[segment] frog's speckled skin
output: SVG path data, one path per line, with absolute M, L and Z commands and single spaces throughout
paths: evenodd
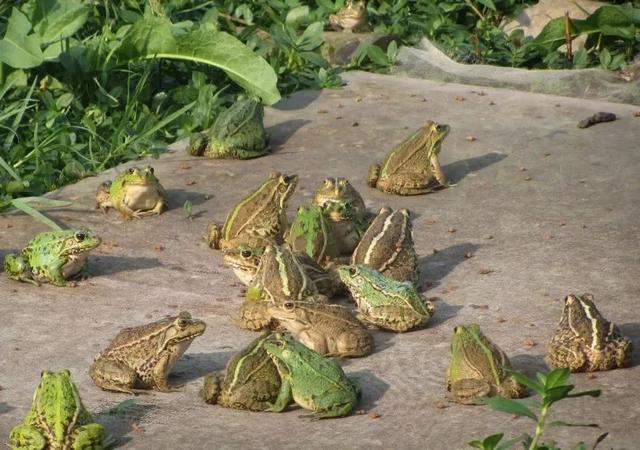
M 335 360 L 329 359 L 310 349 L 298 342 L 290 335 L 275 334 L 273 340 L 264 344 L 266 350 L 276 365 L 282 379 L 282 384 L 277 400 L 269 410 L 275 412 L 282 412 L 292 401 L 306 409 L 315 412 L 309 416 L 314 419 L 319 419 L 346 416 L 355 408 L 359 400 L 360 394 L 359 390 L 345 374 L 341 367 Z
M 77 390 L 71 379 L 69 370 L 65 369 L 55 373 L 47 371 L 42 371 L 41 380 L 34 394 L 32 405 L 22 425 L 15 426 L 10 434 L 10 448 L 16 449 L 33 450 L 100 450 L 104 448 L 104 429 L 102 425 L 94 422 L 88 411 L 84 408 Z
M 37 234 L 19 254 L 9 254 L 5 256 L 4 264 L 5 270 L 10 278 L 20 281 L 30 282 L 37 285 L 41 282 L 49 282 L 57 286 L 67 286 L 67 279 L 81 272 L 86 262 L 86 256 L 88 251 L 98 246 L 101 242 L 100 238 L 91 231 L 86 229 L 45 232 Z
M 268 152 L 268 136 L 264 128 L 263 121 L 264 110 L 262 104 L 252 99 L 240 99 L 228 109 L 219 115 L 210 130 L 192 135 L 186 152 L 195 156 L 202 156 L 210 158 L 228 158 L 247 159 L 262 156 Z

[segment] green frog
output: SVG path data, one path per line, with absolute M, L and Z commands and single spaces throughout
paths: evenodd
M 290 300 L 280 304 L 273 304 L 268 306 L 268 313 L 293 335 L 296 339 L 308 347 L 325 356 L 350 357 L 366 356 L 373 350 L 373 340 L 371 335 L 361 322 L 346 308 L 340 305 Z
M 69 230 L 42 232 L 33 237 L 19 254 L 9 254 L 4 257 L 4 270 L 11 279 L 28 282 L 38 285 L 43 282 L 48 282 L 58 286 L 65 286 L 69 284 L 67 280 L 79 274 L 86 265 L 88 252 L 100 245 L 101 239 L 93 232 L 87 229 Z
M 560 321 L 556 330 L 547 347 L 547 361 L 551 367 L 557 368 L 562 367 L 568 368 L 573 372 L 588 372 L 627 367 L 631 364 L 632 342 L 626 337 L 622 336 L 617 326 L 604 318 L 596 307 L 591 294 L 585 294 L 581 296 L 571 295 L 566 297 Z
M 305 417 L 320 419 L 346 416 L 357 406 L 360 396 L 360 392 L 356 385 L 347 377 L 341 367 L 336 361 L 325 357 L 298 342 L 291 335 L 275 334 L 273 338 L 264 344 L 266 350 L 278 368 L 282 381 L 281 387 L 277 398 L 267 411 L 282 412 L 293 401 L 304 409 L 310 410 L 314 413 Z
M 298 175 L 284 175 L 279 172 L 272 172 L 263 183 L 234 207 L 230 212 L 222 229 L 216 224 L 209 224 L 208 228 L 207 237 L 209 244 L 212 248 L 221 249 L 232 248 L 246 242 L 253 246 L 270 244 L 274 240 L 278 243 L 282 241 L 282 236 L 287 227 L 286 208 L 287 202 L 297 186 Z
M 403 208 L 395 211 L 385 206 L 380 211 L 378 215 L 372 222 L 354 251 L 351 260 L 352 265 L 364 264 L 374 268 L 387 277 L 400 281 L 408 281 L 417 285 L 419 274 L 418 258 L 413 243 L 411 222 L 408 210 Z
M 382 166 L 372 165 L 369 170 L 368 181 L 369 186 L 374 187 L 384 192 L 400 195 L 412 195 L 428 193 L 438 188 L 448 186 L 445 175 L 439 163 L 439 155 L 443 141 L 450 131 L 450 127 L 445 124 L 439 124 L 428 120 L 424 125 L 392 150 L 387 156 Z
M 193 134 L 187 148 L 187 153 L 196 156 L 202 156 L 210 158 L 225 158 L 248 159 L 265 155 L 268 151 L 267 143 L 269 139 L 263 124 L 264 109 L 262 104 L 251 98 L 238 99 L 230 108 L 219 114 L 212 127 L 207 131 Z
M 94 422 L 90 414 L 83 405 L 77 389 L 71 378 L 70 370 L 63 369 L 57 372 L 42 371 L 40 382 L 34 394 L 32 405 L 27 414 L 22 425 L 14 426 L 9 437 L 9 448 L 18 449 L 37 450 L 41 449 L 62 450 L 100 450 L 106 447 L 104 443 L 105 433 L 103 426 Z
M 120 174 L 113 180 L 100 184 L 96 194 L 96 207 L 102 209 L 105 213 L 110 207 L 118 210 L 124 218 L 129 219 L 161 214 L 166 208 L 166 193 L 155 174 L 152 166 L 143 167 L 133 167 Z
M 313 205 L 309 207 L 300 206 L 298 210 L 297 214 L 288 231 L 285 237 L 285 241 L 291 246 L 294 251 L 303 252 L 316 261 L 317 263 L 322 265 L 339 255 L 338 247 L 333 235 L 329 222 L 322 209 L 318 206 Z
M 175 363 L 187 349 L 195 338 L 203 334 L 206 327 L 205 322 L 192 318 L 188 312 L 181 312 L 179 315 L 165 318 L 145 325 L 122 329 L 115 337 L 104 351 L 97 355 L 90 369 L 89 374 L 96 385 L 105 390 L 129 393 L 138 393 L 140 389 L 154 388 L 162 392 L 170 392 L 175 389 L 168 384 L 168 376 Z
M 339 255 L 350 257 L 361 238 L 368 225 L 369 219 L 364 201 L 361 196 L 346 178 L 337 177 L 325 179 L 323 183 L 314 193 L 314 204 L 321 208 L 329 222 L 329 229 L 337 251 Z
M 366 324 L 393 331 L 404 332 L 423 324 L 433 315 L 434 309 L 433 304 L 420 294 L 412 283 L 406 282 L 400 282 L 386 277 L 373 268 L 364 265 L 338 266 L 338 274 L 349 290 L 359 309 L 358 319 Z
M 329 299 L 318 292 L 317 287 L 303 266 L 286 243 L 279 246 L 268 245 L 265 248 L 255 275 L 247 290 L 247 297 L 241 306 L 239 316 L 236 322 L 240 327 L 256 331 L 272 325 L 272 320 L 268 313 L 267 308 L 268 304 L 276 304 L 291 300 L 301 300 L 305 299 L 309 301 L 326 303 Z
M 269 408 L 270 403 L 276 401 L 281 385 L 281 380 L 277 368 L 264 348 L 264 344 L 271 336 L 271 332 L 265 332 L 246 347 L 231 358 L 226 367 L 226 374 L 212 374 L 205 377 L 202 395 L 207 403 L 218 404 L 225 407 L 237 409 L 246 409 L 254 411 L 264 411 Z
M 498 395 L 511 398 L 518 398 L 524 395 L 525 387 L 521 384 L 508 372 L 511 368 L 507 355 L 484 335 L 477 324 L 459 325 L 454 328 L 454 334 L 451 346 L 451 360 L 446 372 L 446 389 L 452 393 L 455 401 L 465 404 L 471 404 L 479 397 Z

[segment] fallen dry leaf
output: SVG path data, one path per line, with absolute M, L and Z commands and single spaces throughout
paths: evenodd
M 495 270 L 491 269 L 481 269 L 479 272 L 479 274 L 484 275 L 489 274 L 495 272 Z
M 536 346 L 538 344 L 533 339 L 527 338 L 522 341 L 522 347 L 528 349 L 530 349 Z
M 180 169 L 185 170 L 187 170 L 191 168 L 191 166 L 185 163 L 180 166 Z
M 586 375 L 587 378 L 589 379 L 593 379 L 597 378 L 597 375 L 592 372 L 588 372 Z
M 464 101 L 466 100 L 465 97 L 458 95 L 454 97 L 454 100 L 459 101 Z
M 468 252 L 464 254 L 464 257 L 468 259 L 473 257 L 474 255 L 474 253 L 470 252 Z
M 448 403 L 441 400 L 439 400 L 433 405 L 438 409 L 444 409 L 449 407 L 450 406 Z
M 154 246 L 154 250 L 160 252 L 164 250 L 165 248 L 165 247 L 159 244 L 157 244 Z
M 358 102 L 362 102 L 363 98 L 362 100 L 362 97 L 359 96 L 355 98 L 355 102 L 360 103 Z
M 143 427 L 138 424 L 137 422 L 133 422 L 131 426 L 133 431 L 136 432 L 143 432 L 145 431 Z
M 328 113 L 328 110 L 322 109 L 316 111 L 318 112 L 316 113 L 320 114 L 324 114 Z
M 471 135 L 467 135 L 469 136 L 466 136 L 466 140 L 469 142 L 473 142 L 477 140 L 477 138 Z
M 457 229 L 455 228 L 450 228 L 446 231 L 448 231 L 448 233 L 453 233 L 457 232 Z
M 484 238 L 490 240 L 494 238 L 493 235 L 488 235 Z
M 359 409 L 361 410 L 357 410 L 355 414 L 358 415 L 365 415 L 366 413 L 367 412 L 363 409 Z
M 525 167 L 520 167 L 520 169 L 518 170 L 525 172 L 523 171 L 527 171 L 527 168 Z
M 378 412 L 374 411 L 370 411 L 372 412 L 369 412 L 368 416 L 373 419 L 377 419 L 381 417 L 381 416 Z
M 640 111 L 637 111 L 633 113 L 634 117 L 640 117 Z
M 352 127 L 356 127 L 359 126 L 359 123 L 357 122 L 353 122 L 352 125 Z
M 185 185 L 190 186 L 197 184 L 195 180 L 190 180 L 186 182 Z
M 496 320 L 500 323 L 502 323 L 506 322 L 506 319 L 504 317 L 500 317 Z
M 488 104 L 491 106 L 493 106 L 497 104 L 493 101 L 490 101 Z
M 531 181 L 532 179 L 532 177 L 528 176 L 523 179 L 526 181 Z
M 477 309 L 488 310 L 489 308 L 490 307 L 486 304 L 479 305 L 477 304 L 469 304 L 468 306 L 472 308 L 473 309 Z

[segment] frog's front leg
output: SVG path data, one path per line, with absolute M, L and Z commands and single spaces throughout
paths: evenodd
M 72 445 L 72 450 L 102 450 L 104 447 L 104 440 L 105 436 L 104 427 L 97 423 L 91 423 L 79 427 L 74 436 L 74 441 Z
M 63 287 L 67 287 L 68 283 L 63 273 L 63 264 L 62 263 L 44 268 L 45 273 L 50 282 L 56 286 Z
M 446 177 L 442 169 L 439 161 L 437 157 L 435 157 L 430 159 L 430 166 L 434 176 L 436 180 L 441 186 L 445 187 L 450 186 L 447 181 Z
M 292 395 L 291 384 L 289 378 L 283 378 L 282 380 L 281 387 L 276 400 L 274 403 L 269 403 L 269 408 L 265 411 L 276 412 L 282 412 L 291 403 L 292 399 Z
M 168 382 L 168 374 L 170 369 L 169 365 L 170 359 L 170 353 L 167 352 L 166 354 L 162 356 L 156 364 L 153 371 L 153 381 L 154 385 L 158 391 L 167 393 L 179 390 L 183 386 L 171 386 Z
M 14 427 L 10 434 L 10 448 L 29 450 L 44 450 L 47 446 L 47 441 L 40 431 L 33 427 L 26 425 L 20 425 L 15 427 Z

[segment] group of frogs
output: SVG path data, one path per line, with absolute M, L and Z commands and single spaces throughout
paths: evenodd
M 384 207 L 375 215 L 368 212 L 362 197 L 346 178 L 328 178 L 318 187 L 310 205 L 300 207 L 291 224 L 287 219 L 287 204 L 298 184 L 298 176 L 275 172 L 232 208 L 223 225 L 212 223 L 207 228 L 208 245 L 222 252 L 224 261 L 246 286 L 246 295 L 234 322 L 240 327 L 264 333 L 231 358 L 224 372 L 205 377 L 202 395 L 205 401 L 232 408 L 280 412 L 293 403 L 310 411 L 313 418 L 342 417 L 352 412 L 359 402 L 360 388 L 347 377 L 335 357 L 363 357 L 375 348 L 370 328 L 405 332 L 424 325 L 434 313 L 434 306 L 418 291 L 419 265 L 414 245 L 409 210 Z M 109 391 L 133 393 L 152 388 L 166 393 L 176 389 L 167 382 L 173 366 L 195 338 L 205 333 L 206 324 L 183 311 L 176 316 L 120 331 L 94 361 L 88 371 L 96 386 Z M 13 448 L 40 449 L 101 449 L 105 431 L 85 410 L 67 369 L 56 372 L 43 372 L 24 424 L 14 427 L 10 437 Z M 558 327 L 548 346 L 548 364 L 577 371 L 608 370 L 630 364 L 631 342 L 599 313 L 590 295 L 567 296 Z M 485 395 L 522 396 L 526 389 L 510 373 L 509 357 L 482 332 L 478 324 L 456 325 L 451 346 L 451 360 L 445 375 L 446 387 L 454 401 L 468 404 Z M 429 121 L 389 152 L 383 164 L 370 166 L 367 184 L 384 192 L 402 195 L 422 194 L 448 186 L 437 156 L 450 127 Z M 5 256 L 5 272 L 15 280 L 64 286 L 85 267 L 88 252 L 102 242 L 90 229 L 45 232 L 35 236 L 20 253 Z M 210 130 L 193 136 L 188 147 L 189 154 L 212 157 L 254 158 L 268 152 L 262 104 L 245 98 L 220 115 Z M 125 218 L 140 218 L 162 213 L 166 207 L 166 193 L 151 167 L 133 167 L 97 188 L 97 207 L 118 210 Z M 356 307 L 331 303 L 331 298 L 347 291 Z

